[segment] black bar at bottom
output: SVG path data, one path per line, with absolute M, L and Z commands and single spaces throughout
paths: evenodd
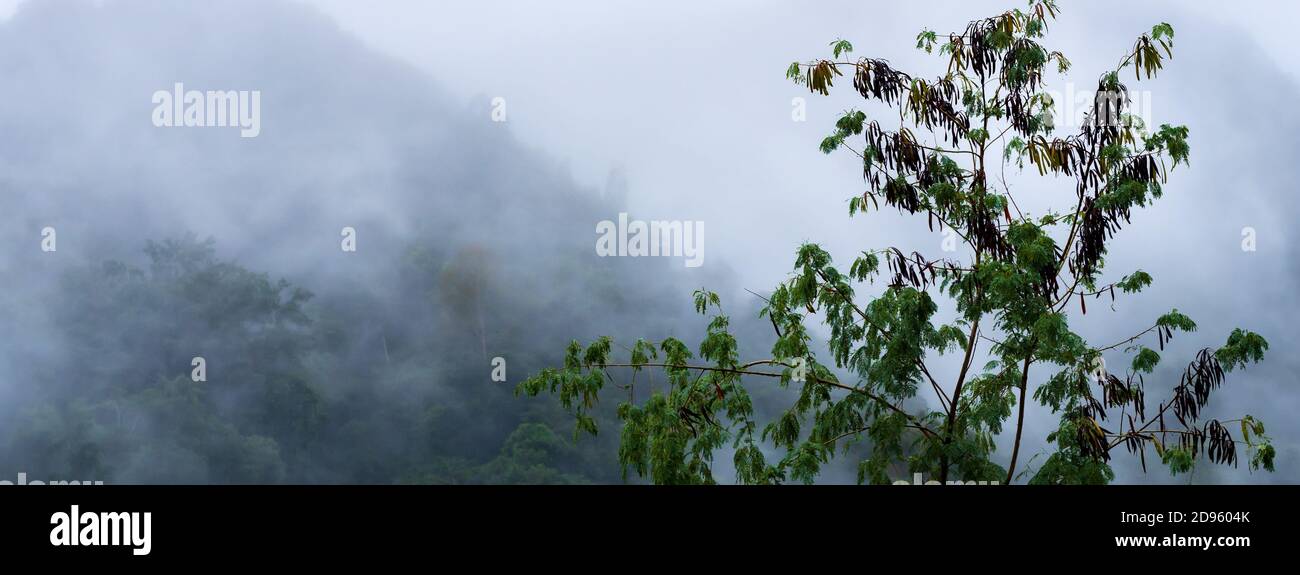
M 38 559 L 112 561 L 126 564 L 221 559 L 279 558 L 310 564 L 344 557 L 408 559 L 491 562 L 526 560 L 537 567 L 553 561 L 562 564 L 578 550 L 623 549 L 637 557 L 651 549 L 701 549 L 759 561 L 811 541 L 817 548 L 923 554 L 928 560 L 962 562 L 961 551 L 1032 550 L 1092 557 L 1146 557 L 1186 561 L 1288 554 L 1296 547 L 1293 518 L 1300 487 L 1172 486 L 1041 487 L 985 486 L 776 487 L 772 488 L 603 486 L 581 487 L 394 486 L 110 486 L 0 486 L 0 543 L 7 558 L 34 556 Z

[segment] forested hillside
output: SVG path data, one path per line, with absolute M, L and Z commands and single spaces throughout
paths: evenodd
M 424 74 L 366 49 L 311 8 L 285 2 L 234 2 L 244 9 L 201 15 L 181 4 L 123 1 L 104 8 L 90 2 L 31 3 L 0 27 L 0 64 L 13 97 L 0 106 L 0 273 L 8 278 L 0 307 L 0 476 L 156 483 L 608 482 L 621 480 L 614 435 L 576 441 L 560 406 L 516 399 L 513 386 L 528 373 L 562 358 L 548 343 L 614 331 L 664 334 L 693 318 L 688 304 L 692 288 L 729 283 L 722 267 L 688 276 L 676 262 L 594 257 L 594 224 L 626 209 L 627 190 L 580 187 L 554 158 L 518 144 L 508 123 L 492 123 L 487 102 L 455 102 Z M 235 132 L 159 129 L 149 125 L 150 94 L 179 80 L 194 88 L 261 89 L 265 120 L 259 137 L 241 140 Z M 356 252 L 340 250 L 340 229 L 356 229 Z M 42 229 L 57 230 L 57 250 L 41 251 Z M 195 356 L 206 361 L 206 382 L 191 381 Z M 493 357 L 505 360 L 506 382 L 492 381 Z M 38 39 L 60 50 L 33 51 Z

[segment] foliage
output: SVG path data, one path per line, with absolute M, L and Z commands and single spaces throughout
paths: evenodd
M 1119 80 L 1130 68 L 1135 80 L 1153 79 L 1172 56 L 1174 29 L 1163 22 L 1140 36 L 1114 69 L 1100 74 L 1094 104 L 1078 132 L 1059 136 L 1052 120 L 1055 103 L 1043 87 L 1047 74 L 1069 72 L 1069 59 L 1041 44 L 1059 11 L 1054 0 L 1030 0 L 1028 7 L 972 22 L 961 32 L 942 35 L 926 30 L 917 36 L 917 48 L 948 60 L 947 74 L 935 79 L 916 78 L 877 58 L 842 59 L 854 49 L 845 39 L 831 42 L 831 58 L 792 63 L 785 75 L 814 93 L 829 95 L 837 79 L 848 77 L 858 96 L 896 108 L 899 127 L 890 128 L 859 110 L 847 110 L 820 145 L 822 152 L 848 152 L 859 158 L 867 191 L 849 200 L 849 216 L 889 208 L 925 219 L 930 230 L 950 230 L 963 241 L 970 257 L 933 259 L 895 247 L 862 252 L 844 274 L 820 246 L 805 243 L 796 253 L 792 277 L 772 290 L 762 311 L 776 334 L 770 358 L 742 362 L 717 294 L 696 291 L 695 310 L 712 318 L 695 353 L 682 341 L 638 342 L 626 364 L 611 358 L 612 340 L 570 344 L 563 367 L 543 370 L 518 386 L 521 394 L 553 393 L 576 418 L 575 432 L 598 433 L 590 413 L 615 373 L 630 373 L 632 387 L 641 370 L 661 370 L 672 384 L 667 391 L 620 404 L 620 461 L 626 471 L 663 483 L 713 483 L 713 454 L 731 449 L 738 483 L 812 482 L 841 446 L 866 439 L 872 452 L 859 466 L 859 480 L 885 484 L 899 467 L 947 479 L 1014 481 L 1029 398 L 1060 418 L 1048 438 L 1055 448 L 1028 481 L 1040 484 L 1104 483 L 1113 479 L 1110 458 L 1121 447 L 1145 462 L 1149 447 L 1175 473 L 1186 472 L 1197 459 L 1235 465 L 1239 446 L 1250 452 L 1250 467 L 1272 469 L 1274 451 L 1257 419 L 1241 417 L 1241 436 L 1234 437 L 1224 421 L 1200 417 L 1227 372 L 1261 360 L 1268 344 L 1258 334 L 1237 329 L 1222 348 L 1201 350 L 1183 371 L 1169 398 L 1148 410 L 1145 376 L 1154 373 L 1174 333 L 1194 331 L 1197 324 L 1176 309 L 1157 318 L 1149 329 L 1114 345 L 1092 345 L 1070 328 L 1072 310 L 1087 314 L 1087 300 L 1139 292 L 1153 281 L 1140 270 L 1103 284 L 1109 241 L 1130 223 L 1132 212 L 1161 198 L 1169 171 L 1189 162 L 1188 128 L 1163 124 L 1153 132 L 1127 113 L 1129 89 Z M 1021 211 L 1001 174 L 1027 165 L 1040 176 L 1074 180 L 1069 208 L 1036 216 Z M 792 390 L 795 400 L 785 412 L 760 427 L 746 385 L 763 379 Z M 1121 350 L 1134 356 L 1124 377 L 1104 371 L 1103 353 L 1154 335 L 1159 352 L 1141 344 Z M 829 332 L 829 362 L 817 358 L 805 321 L 817 315 Z M 945 353 L 959 357 L 959 373 L 946 387 L 930 367 Z M 995 463 L 995 437 L 1006 432 L 1015 437 L 1008 467 Z M 923 390 L 939 408 L 910 409 Z M 946 324 L 938 320 L 940 305 L 950 305 L 956 317 Z M 864 296 L 861 284 L 878 282 L 884 291 Z M 1030 387 L 1035 366 L 1042 382 Z
M 0 460 L 14 465 L 4 475 L 120 483 L 577 483 L 618 480 L 609 459 L 618 447 L 612 443 L 574 447 L 550 430 L 567 419 L 559 407 L 509 405 L 510 387 L 487 380 L 489 364 L 482 359 L 477 301 L 488 290 L 474 251 L 416 251 L 399 265 L 403 276 L 393 300 L 410 303 L 393 311 L 358 293 L 324 302 L 307 290 L 218 258 L 214 243 L 189 236 L 146 244 L 144 264 L 113 260 L 71 269 L 51 297 L 55 336 L 68 355 L 33 359 L 31 384 L 0 405 L 0 423 L 13 422 L 0 433 Z M 511 351 L 512 366 L 542 365 L 521 342 L 529 338 L 501 333 L 499 345 Z M 191 381 L 191 358 L 206 358 L 207 381 Z M 461 302 L 463 309 L 441 314 L 448 302 Z M 482 306 L 487 311 L 500 307 L 492 300 Z M 612 412 L 592 416 L 613 421 Z

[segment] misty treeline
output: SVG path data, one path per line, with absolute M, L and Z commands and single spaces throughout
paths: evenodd
M 65 273 L 49 300 L 63 303 L 52 308 L 53 322 L 72 361 L 32 367 L 29 397 L 5 404 L 5 464 L 34 477 L 151 482 L 572 482 L 610 480 L 613 466 L 592 454 L 602 450 L 599 441 L 576 444 L 550 430 L 555 410 L 517 404 L 507 385 L 491 381 L 482 342 L 520 371 L 539 360 L 510 316 L 533 316 L 546 301 L 499 297 L 502 287 L 482 277 L 483 250 L 464 249 L 450 254 L 415 247 L 401 257 L 397 298 L 414 303 L 397 310 L 369 295 L 319 300 L 307 289 L 219 258 L 212 242 L 188 237 L 149 243 L 138 261 L 107 260 Z M 192 357 L 201 355 L 208 365 L 207 382 L 190 381 Z
M 561 358 L 544 344 L 552 337 L 578 337 L 592 332 L 583 323 L 656 308 L 654 301 L 687 300 L 656 289 L 625 262 L 572 254 L 561 268 L 593 290 L 589 300 L 574 299 L 504 280 L 488 246 L 438 247 L 439 242 L 415 245 L 391 258 L 393 283 L 382 293 L 334 293 L 319 297 L 307 288 L 219 257 L 218 242 L 189 235 L 146 243 L 137 258 L 89 262 L 60 273 L 54 287 L 40 297 L 48 303 L 49 325 L 61 350 L 54 359 L 25 366 L 23 392 L 0 406 L 5 476 L 141 483 L 576 483 L 621 481 L 614 434 L 591 439 L 573 433 L 572 422 L 560 407 L 541 400 L 519 402 L 513 388 L 523 375 Z M 492 381 L 492 358 L 505 359 L 507 382 Z M 204 358 L 206 381 L 193 381 L 192 359 Z M 559 311 L 571 321 L 541 326 L 534 319 L 554 316 Z M 664 304 L 661 318 L 690 325 L 689 318 L 672 318 L 672 304 Z M 613 424 L 613 402 L 596 416 Z
M 491 123 L 490 108 L 455 101 L 411 68 L 365 49 L 311 8 L 284 2 L 231 2 L 228 10 L 204 14 L 187 4 L 125 1 L 101 5 L 91 2 L 31 3 L 0 27 L 0 64 L 13 88 L 0 111 L 0 275 L 7 278 L 0 305 L 0 477 L 133 483 L 554 483 L 620 481 L 615 436 L 575 441 L 571 421 L 551 402 L 517 400 L 513 388 L 524 375 L 563 358 L 549 343 L 616 331 L 670 335 L 674 326 L 692 326 L 687 303 L 692 287 L 728 284 L 725 270 L 686 275 L 677 261 L 596 257 L 594 225 L 626 209 L 627 186 L 615 177 L 603 192 L 578 186 L 564 167 L 515 141 L 508 124 Z M 261 89 L 262 134 L 249 139 L 223 128 L 154 128 L 149 95 L 182 81 L 193 89 Z M 342 251 L 340 229 L 356 229 L 356 252 Z M 42 252 L 42 229 L 57 231 L 56 250 Z M 506 382 L 492 381 L 493 358 L 505 360 Z M 206 381 L 190 380 L 195 357 L 205 361 Z
M 757 312 L 771 303 L 743 292 L 721 258 L 689 272 L 676 260 L 597 257 L 595 225 L 630 210 L 637 219 L 666 215 L 640 212 L 635 172 L 626 188 L 615 177 L 602 193 L 576 185 L 565 166 L 513 139 L 514 122 L 491 122 L 491 93 L 452 99 L 428 75 L 369 49 L 322 14 L 298 2 L 226 0 L 219 11 L 184 2 L 66 0 L 26 2 L 0 28 L 0 70 L 6 78 L 0 120 L 0 479 L 97 480 L 108 482 L 620 482 L 617 403 L 644 405 L 667 385 L 662 373 L 640 373 L 635 391 L 610 382 L 591 411 L 602 433 L 574 438 L 574 421 L 558 402 L 514 396 L 519 381 L 565 360 L 564 342 L 610 336 L 620 358 L 639 337 L 656 342 L 679 337 L 696 352 L 710 319 L 692 312 L 690 294 L 701 287 L 721 293 L 730 324 L 739 357 L 759 357 L 783 334 Z M 1182 45 L 1190 70 L 1222 68 L 1262 89 L 1209 98 L 1177 98 L 1197 106 L 1197 136 L 1211 142 L 1215 116 L 1284 133 L 1298 121 L 1285 105 L 1295 88 L 1235 54 L 1253 50 L 1226 36 Z M 1281 301 L 1296 277 L 1294 266 L 1263 275 L 1264 260 L 1201 254 L 1225 278 L 1252 278 L 1251 291 L 1228 290 L 1223 282 L 1198 282 L 1175 287 L 1215 339 L 1229 322 L 1268 326 L 1276 348 L 1285 348 L 1285 319 L 1293 310 L 1254 306 L 1255 299 Z M 260 135 L 247 139 L 231 128 L 155 128 L 150 95 L 181 83 L 194 90 L 261 90 Z M 1284 163 L 1294 151 L 1283 144 L 1228 139 L 1179 182 L 1180 199 L 1236 187 L 1239 166 Z M 1280 439 L 1296 435 L 1284 413 L 1293 358 L 1276 353 L 1249 376 L 1256 393 L 1219 395 L 1225 413 L 1260 409 Z M 773 422 L 789 408 L 791 393 L 765 377 L 752 383 L 753 419 Z M 818 481 L 854 482 L 873 441 L 868 437 L 820 468 Z M 1248 203 L 1216 204 L 1214 219 L 1196 215 L 1197 235 L 1234 237 Z M 1295 212 L 1292 196 L 1266 194 L 1294 188 L 1290 171 L 1264 171 L 1256 190 L 1282 218 Z M 733 450 L 720 446 L 709 470 L 719 482 L 735 477 Z M 1041 445 L 1032 442 L 1045 427 L 1027 426 L 1022 468 L 1042 466 Z M 340 228 L 357 230 L 357 252 L 340 251 Z M 754 191 L 754 206 L 788 193 L 778 187 Z M 206 360 L 207 382 L 190 381 L 193 357 Z M 58 231 L 58 251 L 40 251 L 45 227 Z M 506 360 L 507 382 L 490 379 L 495 357 Z M 1152 225 L 1146 237 L 1159 246 L 1170 228 Z M 825 332 L 813 330 L 807 346 L 825 352 Z M 1180 334 L 1179 345 L 1220 343 L 1192 334 Z M 1169 360 L 1158 369 L 1176 379 L 1182 367 Z M 927 406 L 917 397 L 900 405 L 911 413 Z M 768 442 L 747 453 L 779 456 Z M 791 251 L 762 256 L 784 263 L 796 254 Z

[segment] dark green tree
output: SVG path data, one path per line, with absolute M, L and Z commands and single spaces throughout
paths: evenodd
M 1200 416 L 1227 373 L 1261 359 L 1268 345 L 1260 335 L 1237 328 L 1220 348 L 1197 351 L 1166 398 L 1148 406 L 1146 384 L 1175 333 L 1196 330 L 1195 322 L 1176 310 L 1156 317 L 1149 328 L 1118 343 L 1091 344 L 1070 328 L 1071 313 L 1087 314 L 1087 300 L 1140 292 L 1153 279 L 1140 269 L 1107 281 L 1103 275 L 1109 240 L 1129 223 L 1131 213 L 1161 197 L 1168 172 L 1189 160 L 1188 128 L 1165 124 L 1151 131 L 1129 112 L 1129 91 L 1120 78 L 1152 79 L 1172 55 L 1174 30 L 1163 22 L 1140 36 L 1114 69 L 1101 74 L 1092 108 L 1077 133 L 1059 136 L 1053 124 L 1054 102 L 1043 86 L 1046 73 L 1066 74 L 1070 61 L 1041 44 L 1058 10 L 1053 0 L 1030 0 L 1027 11 L 1011 10 L 947 35 L 920 32 L 916 47 L 948 59 L 947 74 L 935 79 L 914 77 L 877 58 L 846 59 L 854 48 L 844 39 L 831 43 L 832 58 L 791 64 L 786 76 L 815 93 L 828 95 L 835 81 L 848 75 L 857 94 L 897 111 L 878 120 L 857 109 L 845 112 L 820 147 L 825 153 L 844 151 L 859 157 L 867 191 L 849 201 L 849 215 L 888 208 L 925 219 L 931 230 L 951 230 L 970 257 L 933 259 L 893 247 L 863 252 L 842 272 L 820 246 L 806 243 L 797 250 L 792 278 L 775 287 L 762 310 L 776 333 L 771 358 L 743 361 L 716 293 L 696 291 L 695 308 L 713 318 L 695 354 L 680 340 L 636 341 L 626 361 L 611 360 L 612 340 L 603 337 L 587 346 L 572 342 L 563 367 L 544 370 L 519 385 L 520 393 L 553 392 L 576 417 L 577 431 L 597 432 L 592 410 L 604 385 L 624 374 L 633 387 L 641 370 L 663 370 L 670 389 L 618 407 L 623 426 L 619 456 L 623 467 L 658 483 L 712 483 L 714 452 L 733 448 L 737 481 L 744 483 L 812 482 L 825 464 L 855 441 L 868 440 L 871 455 L 859 463 L 859 482 L 885 483 L 901 469 L 961 480 L 1015 481 L 1027 404 L 1032 400 L 1059 417 L 1059 427 L 1046 438 L 1056 448 L 1031 477 L 1030 483 L 1106 483 L 1114 477 L 1108 462 L 1117 450 L 1129 451 L 1145 465 L 1149 449 L 1175 473 L 1186 472 L 1197 459 L 1235 466 L 1244 451 L 1252 468 L 1273 469 L 1274 451 L 1260 421 L 1248 415 L 1228 422 Z M 1033 215 L 1019 208 L 1002 174 L 1027 164 L 1040 176 L 1072 179 L 1076 184 L 1064 210 Z M 746 385 L 763 380 L 792 387 L 797 397 L 785 413 L 760 428 Z M 815 316 L 828 327 L 830 364 L 818 359 L 804 323 Z M 956 377 L 945 386 L 931 367 L 945 353 L 960 357 Z M 1007 468 L 994 462 L 994 437 L 1010 432 L 1015 439 Z M 1102 354 L 1115 349 L 1132 357 L 1123 375 L 1105 371 Z M 942 302 L 953 307 L 955 320 L 943 324 L 935 318 Z M 914 407 L 923 389 L 939 409 Z M 881 285 L 880 293 L 864 297 L 863 283 Z M 769 463 L 767 445 L 785 455 Z

